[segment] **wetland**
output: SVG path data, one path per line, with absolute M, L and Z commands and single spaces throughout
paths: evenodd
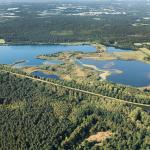
M 14 45 L 0 46 L 0 64 L 8 64 L 18 68 L 23 68 L 27 72 L 33 73 L 33 74 L 41 77 L 50 78 L 69 80 L 75 80 L 79 82 L 84 82 L 89 80 L 89 82 L 94 82 L 98 80 L 102 81 L 107 80 L 112 82 L 132 86 L 141 87 L 150 86 L 150 65 L 148 59 L 150 55 L 150 50 L 143 48 L 137 50 L 114 48 L 116 47 L 106 47 L 100 44 L 95 43 L 90 45 L 83 44 L 77 43 L 79 44 L 73 44 L 43 45 Z

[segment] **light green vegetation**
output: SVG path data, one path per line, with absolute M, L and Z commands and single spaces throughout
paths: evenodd
M 8 109 L 14 110 L 19 109 L 24 109 L 25 105 L 26 105 L 25 102 L 21 101 L 17 102 L 15 102 L 11 104 L 7 105 L 3 105 L 3 108 L 4 107 Z M 0 105 L 1 108 L 2 106 L 2 105 Z
M 135 51 L 125 52 L 117 52 L 113 53 L 114 57 L 118 58 L 116 59 L 125 60 L 137 60 L 142 61 L 146 63 L 150 63 L 150 50 L 146 48 L 140 48 Z
M 38 71 L 38 67 L 24 67 L 23 70 L 28 73 L 31 73 L 35 71 Z
M 5 44 L 6 43 L 4 39 L 0 39 L 0 44 Z
M 102 71 L 97 71 L 92 68 L 84 67 L 81 66 L 76 64 L 74 61 L 75 60 L 66 60 L 63 64 L 55 65 L 42 65 L 38 67 L 38 70 L 48 74 L 55 74 L 59 76 L 61 78 L 65 80 L 73 80 L 80 83 L 86 83 L 91 84 L 96 81 L 101 80 L 100 74 L 104 72 Z
M 71 31 L 63 30 L 65 31 L 51 31 L 50 34 L 51 35 L 66 36 L 70 36 L 74 34 L 73 31 L 69 30 Z
M 142 43 L 134 43 L 135 46 L 139 47 L 147 45 L 150 46 L 150 42 L 144 42 Z

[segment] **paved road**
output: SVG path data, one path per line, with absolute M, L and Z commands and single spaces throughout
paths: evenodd
M 48 81 L 32 77 L 28 76 L 29 75 L 24 75 L 20 74 L 7 71 L 3 70 L 0 70 L 4 72 L 8 72 L 17 76 L 30 79 L 33 80 L 45 83 L 59 87 L 75 91 L 91 95 L 100 97 L 105 98 L 111 100 L 113 100 L 121 102 L 128 104 L 135 105 L 140 107 L 144 107 L 148 109 L 150 109 L 150 105 L 138 103 L 131 102 L 123 100 L 110 97 L 99 94 L 98 94 L 91 92 L 75 88 L 74 88 L 67 86 L 62 85 Z

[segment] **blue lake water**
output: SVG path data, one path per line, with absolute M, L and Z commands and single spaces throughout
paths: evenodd
M 131 51 L 131 49 L 124 49 L 112 47 L 107 47 L 107 52 L 111 53 L 116 52 L 120 52 Z
M 70 51 L 77 51 L 92 52 L 96 51 L 96 48 L 92 46 L 86 45 L 71 46 L 61 45 L 20 45 L 16 46 L 0 46 L 0 64 L 12 64 L 18 61 L 20 61 L 25 60 L 26 62 L 22 64 L 25 66 L 36 66 L 41 64 L 45 62 L 45 60 L 36 59 L 35 57 L 39 55 L 46 54 L 50 54 L 59 52 Z
M 48 78 L 56 79 L 60 79 L 57 75 L 51 74 L 46 74 L 40 71 L 36 71 L 32 73 L 34 75 L 39 77 Z
M 84 64 L 94 65 L 100 69 L 104 70 L 108 70 L 112 72 L 112 75 L 109 76 L 108 79 L 109 80 L 113 82 L 114 82 L 127 85 L 135 86 L 139 87 L 142 86 L 146 86 L 150 85 L 150 64 L 148 64 L 138 61 L 128 61 L 120 60 L 108 61 L 104 61 L 88 59 L 81 59 L 83 60 L 79 60 Z M 121 72 L 123 73 L 114 73 L 114 70 L 117 70 L 115 69 L 123 71 Z

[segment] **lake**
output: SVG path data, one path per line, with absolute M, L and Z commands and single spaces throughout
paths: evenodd
M 110 81 L 117 83 L 128 85 L 135 86 L 139 87 L 146 86 L 150 85 L 150 64 L 147 64 L 143 62 L 137 61 L 129 61 L 121 60 L 105 61 L 97 60 L 87 59 L 83 59 L 79 61 L 84 64 L 93 65 L 102 70 L 107 70 L 113 73 L 107 78 Z M 121 73 L 116 73 L 115 69 L 116 70 L 119 70 L 123 72 Z
M 62 62 L 57 60 L 51 61 L 36 59 L 36 56 L 44 54 L 51 54 L 59 52 L 72 51 L 92 52 L 96 52 L 96 48 L 92 46 L 88 45 L 71 45 L 73 46 L 65 45 L 19 45 L 15 46 L 0 46 L 0 64 L 14 64 L 16 63 L 15 67 L 32 66 L 37 66 L 43 64 L 58 64 Z M 96 60 L 88 59 L 81 59 L 80 61 L 85 64 L 94 65 L 100 69 L 108 70 L 112 72 L 112 73 L 108 78 L 108 80 L 117 83 L 134 86 L 138 86 L 138 87 L 142 86 L 146 86 L 150 85 L 150 65 L 139 61 L 125 61 L 121 60 L 107 61 Z M 107 47 L 107 51 L 110 53 L 115 52 L 127 51 L 122 49 L 118 49 L 114 47 Z M 56 78 L 58 79 L 60 77 L 53 75 L 47 76 L 47 74 L 41 74 L 41 72 L 36 72 L 35 74 L 39 76 L 50 78 Z M 113 71 L 117 69 L 123 71 L 121 74 L 118 74 Z
M 44 60 L 34 58 L 39 55 L 46 54 L 50 54 L 59 52 L 70 51 L 78 51 L 91 52 L 95 52 L 96 50 L 96 48 L 92 46 L 86 45 L 69 46 L 67 45 L 19 45 L 15 46 L 0 46 L 0 64 L 14 64 L 15 62 L 22 61 L 26 61 L 22 63 L 20 65 L 22 64 L 22 66 L 35 66 L 40 65 L 46 62 L 48 62 Z

